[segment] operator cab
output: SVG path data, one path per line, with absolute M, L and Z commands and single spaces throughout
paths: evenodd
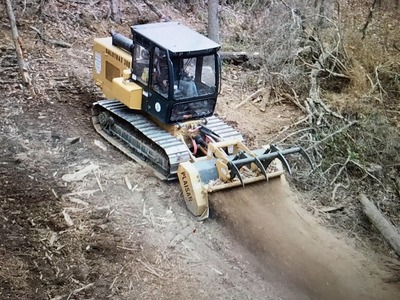
M 167 124 L 208 117 L 212 115 L 215 108 L 220 79 L 220 60 L 218 55 L 219 45 L 206 37 L 179 23 L 167 22 L 132 26 L 133 45 L 131 46 L 132 60 L 132 70 L 131 79 L 143 88 L 142 109 L 162 122 Z

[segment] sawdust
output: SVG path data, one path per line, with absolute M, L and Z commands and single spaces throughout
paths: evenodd
M 348 245 L 346 241 L 318 225 L 316 221 L 296 203 L 296 197 L 292 194 L 284 179 L 276 179 L 266 183 L 260 183 L 232 190 L 223 191 L 212 196 L 213 209 L 221 220 L 229 227 L 239 243 L 246 245 L 253 254 L 266 280 L 271 281 L 277 280 L 285 283 L 297 290 L 296 299 L 310 298 L 315 299 L 396 299 L 400 290 L 382 280 L 388 273 L 381 271 L 377 262 L 377 258 L 373 255 L 365 256 Z

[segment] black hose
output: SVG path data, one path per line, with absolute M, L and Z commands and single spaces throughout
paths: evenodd
M 112 29 L 111 33 L 112 39 L 112 43 L 113 45 L 123 49 L 131 53 L 133 52 L 133 48 L 134 44 L 132 40 L 128 38 L 121 34 L 117 33 L 115 33 Z

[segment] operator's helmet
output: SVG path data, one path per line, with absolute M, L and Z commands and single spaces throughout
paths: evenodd
M 164 50 L 160 50 L 157 46 L 155 49 L 155 57 L 157 58 L 164 59 L 166 58 L 166 54 Z
M 149 58 L 149 52 L 147 51 L 148 50 L 142 49 L 141 53 L 141 57 L 145 60 L 148 60 Z

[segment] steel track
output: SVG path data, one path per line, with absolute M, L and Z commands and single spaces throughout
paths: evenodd
M 92 121 L 97 132 L 105 138 L 108 142 L 133 159 L 143 165 L 151 168 L 158 177 L 164 180 L 173 180 L 177 178 L 177 170 L 180 163 L 190 160 L 189 148 L 183 142 L 172 135 L 139 112 L 130 109 L 118 101 L 110 100 L 102 100 L 93 104 L 93 114 Z M 232 139 L 243 140 L 241 134 L 218 118 L 213 116 L 206 119 L 207 124 L 205 126 L 220 136 L 223 140 L 230 140 Z

